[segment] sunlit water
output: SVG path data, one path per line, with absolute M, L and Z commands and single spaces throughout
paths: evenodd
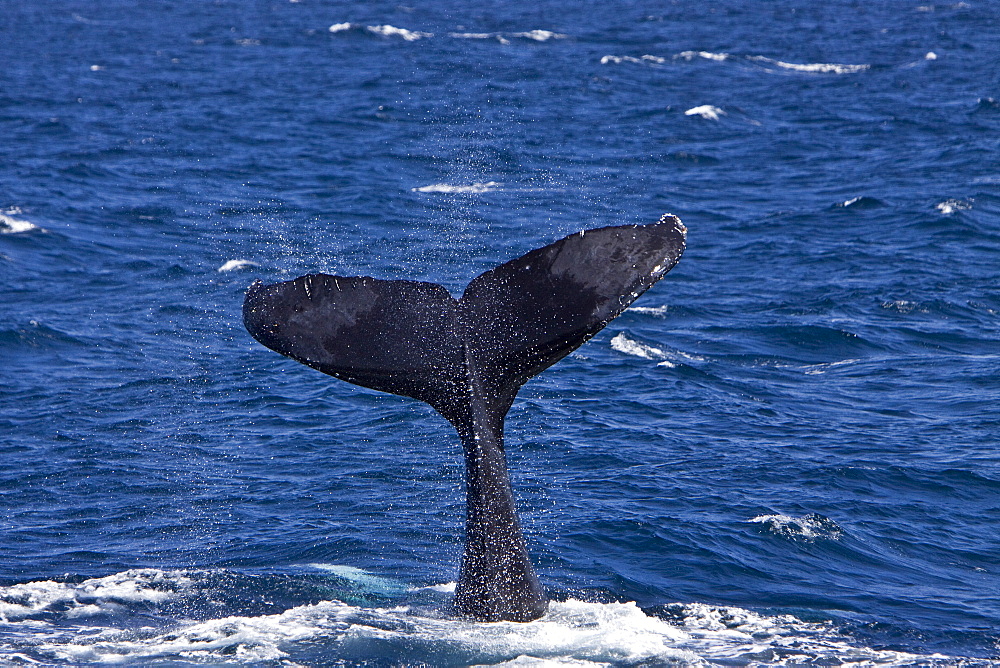
M 999 15 L 991 3 L 716 2 L 417 4 L 286 1 L 141 3 L 56 1 L 6 5 L 0 23 L 0 561 L 0 663 L 253 664 L 607 665 L 747 664 L 982 665 L 1000 661 L 1000 335 L 1000 161 Z M 526 386 L 508 418 L 508 455 L 531 553 L 554 602 L 547 617 L 529 624 L 479 624 L 454 618 L 448 608 L 461 550 L 464 503 L 461 450 L 451 427 L 424 404 L 351 387 L 254 344 L 240 324 L 241 297 L 251 280 L 280 281 L 311 271 L 436 281 L 457 293 L 480 271 L 585 227 L 655 221 L 664 211 L 678 214 L 689 228 L 688 249 L 677 268 L 595 339 Z

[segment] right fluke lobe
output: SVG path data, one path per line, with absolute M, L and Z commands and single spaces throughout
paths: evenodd
M 256 283 L 249 288 L 242 311 L 247 331 L 263 345 L 325 373 L 364 387 L 416 398 L 428 403 L 455 425 L 465 450 L 467 506 L 466 541 L 455 604 L 461 613 L 485 621 L 529 621 L 545 614 L 548 599 L 532 568 L 517 517 L 503 447 L 503 420 L 521 385 L 580 346 L 626 308 L 676 264 L 684 250 L 686 229 L 675 216 L 666 214 L 656 224 L 608 227 L 579 232 L 494 268 L 471 281 L 460 300 L 455 300 L 442 286 L 430 283 L 315 274 L 272 285 Z

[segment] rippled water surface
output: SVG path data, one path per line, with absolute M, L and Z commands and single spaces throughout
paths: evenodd
M 1000 665 L 1000 292 L 1000 39 L 1000 12 L 992 2 L 662 2 L 352 3 L 317 0 L 144 3 L 55 0 L 5 6 L 0 35 L 0 663 L 401 664 L 732 665 L 868 662 L 873 665 Z M 524 388 L 507 419 L 508 455 L 530 551 L 554 603 L 547 617 L 529 624 L 478 624 L 450 617 L 448 605 L 461 551 L 464 504 L 461 449 L 450 425 L 421 403 L 352 387 L 267 351 L 244 332 L 239 310 L 249 282 L 286 280 L 311 271 L 435 281 L 458 293 L 472 276 L 581 228 L 655 221 L 664 211 L 679 215 L 689 228 L 688 249 L 676 268 L 601 334 Z

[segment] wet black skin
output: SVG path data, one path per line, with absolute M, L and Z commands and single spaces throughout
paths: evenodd
M 685 227 L 669 213 L 652 225 L 606 227 L 574 234 L 499 266 L 475 278 L 457 301 L 439 284 L 313 274 L 278 284 L 253 283 L 243 305 L 244 324 L 251 335 L 265 346 L 330 375 L 369 388 L 425 400 L 454 425 L 465 452 L 467 505 L 466 540 L 454 605 L 461 614 L 481 621 L 530 621 L 545 614 L 549 601 L 532 567 L 518 519 L 504 452 L 503 429 L 505 416 L 522 384 L 577 348 L 606 325 L 676 264 L 685 247 Z

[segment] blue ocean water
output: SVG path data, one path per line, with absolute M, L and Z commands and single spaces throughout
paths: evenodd
M 1000 665 L 1000 292 L 1000 11 L 994 3 L 913 1 L 509 2 L 500 4 L 229 0 L 147 3 L 52 0 L 3 4 L 0 34 L 0 662 L 7 664 L 563 665 Z M 689 229 L 687 250 L 679 265 L 604 332 L 524 388 L 507 419 L 508 456 L 530 552 L 555 602 L 548 616 L 531 624 L 478 624 L 449 617 L 448 606 L 461 551 L 464 504 L 461 448 L 450 426 L 424 404 L 343 384 L 258 346 L 241 327 L 240 308 L 247 285 L 317 272 L 437 281 L 457 293 L 478 272 L 583 228 L 655 221 L 663 212 L 678 214 Z

